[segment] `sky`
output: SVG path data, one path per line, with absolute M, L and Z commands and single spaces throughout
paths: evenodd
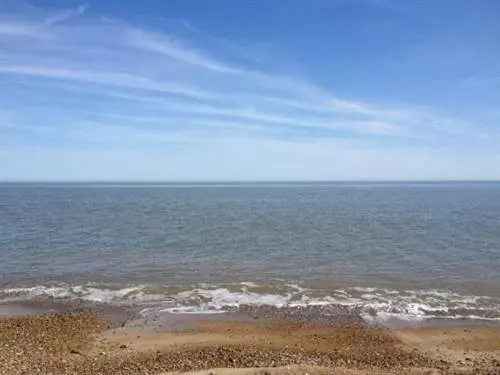
M 87 2 L 68 0 L 0 0 L 0 181 L 51 180 L 59 181 L 106 180 L 128 181 L 383 180 L 435 180 L 500 179 L 500 1 L 494 0 L 91 0 Z

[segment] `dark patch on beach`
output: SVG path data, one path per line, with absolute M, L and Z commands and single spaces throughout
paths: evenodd
M 353 308 L 340 305 L 301 306 L 293 307 L 280 307 L 265 305 L 259 306 L 243 305 L 233 311 L 247 314 L 255 319 L 262 319 L 274 321 L 299 322 L 306 323 L 332 325 L 366 324 L 364 319 L 360 315 L 361 311 L 357 308 Z
M 101 317 L 107 321 L 109 328 L 121 326 L 132 320 L 137 319 L 142 308 L 139 306 L 120 306 L 81 300 L 68 300 L 48 298 L 41 298 L 32 300 L 5 302 L 0 305 L 7 311 L 11 311 L 10 315 L 5 314 L 4 318 L 12 317 L 40 315 L 73 315 Z

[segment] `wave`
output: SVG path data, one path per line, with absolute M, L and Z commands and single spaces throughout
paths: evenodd
M 0 289 L 0 302 L 10 302 L 41 299 L 68 300 L 80 300 L 98 303 L 142 306 L 142 314 L 162 313 L 181 314 L 213 314 L 236 310 L 244 306 L 269 306 L 299 308 L 297 307 L 338 305 L 356 309 L 367 322 L 385 322 L 391 320 L 420 321 L 436 318 L 443 319 L 475 319 L 500 321 L 500 297 L 466 295 L 446 290 L 395 290 L 371 287 L 355 287 L 326 291 L 305 288 L 299 285 L 285 284 L 277 286 L 262 285 L 250 282 L 222 286 L 206 284 L 184 287 L 175 286 L 141 285 L 129 286 L 122 288 L 105 287 L 92 284 L 73 286 L 62 284 L 18 288 Z
M 142 301 L 150 300 L 156 296 L 144 294 L 144 286 L 137 286 L 118 289 L 114 289 L 100 288 L 87 285 L 77 286 L 42 286 L 19 288 L 0 289 L 0 301 L 6 302 L 10 302 L 35 299 L 40 298 L 65 299 L 75 299 L 100 303 L 126 303 L 135 299 Z M 158 299 L 165 297 L 159 295 Z

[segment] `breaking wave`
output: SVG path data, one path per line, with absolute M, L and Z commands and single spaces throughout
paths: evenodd
M 447 319 L 476 319 L 500 321 L 500 298 L 467 295 L 445 290 L 395 290 L 379 288 L 356 287 L 324 291 L 305 288 L 299 285 L 287 284 L 276 286 L 268 286 L 247 282 L 222 286 L 203 284 L 188 287 L 139 285 L 120 288 L 105 287 L 94 284 L 73 286 L 61 284 L 18 288 L 0 289 L 0 302 L 6 303 L 10 302 L 41 299 L 66 300 L 80 300 L 98 303 L 141 306 L 143 314 L 168 312 L 174 314 L 211 314 L 232 311 L 244 306 L 260 306 L 293 307 L 338 305 L 357 309 L 365 320 L 372 322 L 382 322 L 394 319 L 409 321 L 421 321 L 434 318 Z

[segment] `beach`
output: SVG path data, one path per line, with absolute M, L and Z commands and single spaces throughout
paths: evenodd
M 0 265 L 0 374 L 157 374 L 200 371 L 217 374 L 498 374 L 500 319 L 499 214 L 498 183 L 327 183 L 147 185 L 94 184 L 0 185 Z
M 62 313 L 0 318 L 0 368 L 2 374 L 178 374 L 182 373 L 199 374 L 436 374 L 500 374 L 500 326 L 469 324 L 413 326 L 394 328 L 367 324 L 355 318 L 355 313 L 336 316 L 331 315 L 327 318 L 305 312 L 272 309 L 261 317 L 247 313 L 205 316 L 201 315 L 176 315 L 164 314 L 153 319 L 115 317 L 110 320 L 112 313 L 104 314 L 100 311 L 78 309 Z

